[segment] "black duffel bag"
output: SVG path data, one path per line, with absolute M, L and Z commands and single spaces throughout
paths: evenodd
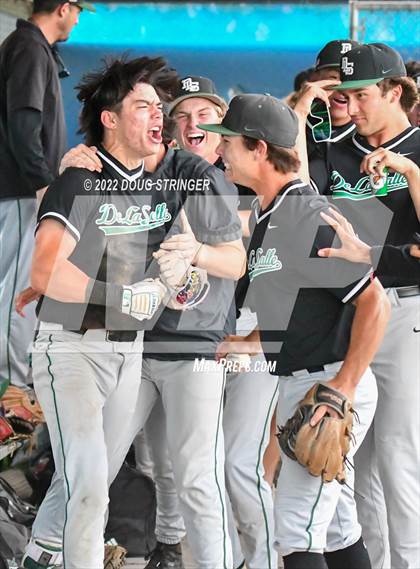
M 155 528 L 156 516 L 156 496 L 154 482 L 149 478 L 125 462 L 109 490 L 109 517 L 105 535 L 106 540 L 114 538 L 118 544 L 126 548 L 128 552 L 128 557 L 147 556 L 156 548 Z

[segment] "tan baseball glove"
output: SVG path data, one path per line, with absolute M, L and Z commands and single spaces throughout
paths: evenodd
M 350 448 L 353 417 L 354 412 L 350 403 L 342 393 L 324 384 L 317 384 L 308 391 L 298 407 L 295 413 L 280 430 L 278 437 L 281 449 L 290 458 L 297 461 L 306 468 L 311 475 L 323 477 L 324 482 L 329 482 L 335 479 L 342 484 L 345 482 L 345 460 Z M 339 418 L 326 413 L 322 419 L 312 428 L 310 421 L 316 411 L 320 406 L 326 406 L 336 412 Z

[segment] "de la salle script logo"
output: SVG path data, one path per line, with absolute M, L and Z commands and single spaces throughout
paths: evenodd
M 258 248 L 257 250 L 251 250 L 248 263 L 249 278 L 251 283 L 256 277 L 266 273 L 281 270 L 283 266 L 276 253 L 276 249 L 272 248 L 268 249 L 265 254 L 262 248 Z
M 150 205 L 136 206 L 132 206 L 128 207 L 125 213 L 119 211 L 114 204 L 104 204 L 100 206 L 99 210 L 100 217 L 94 221 L 102 231 L 107 235 L 113 235 L 135 233 L 150 230 L 163 225 L 173 218 L 168 210 L 166 203 L 160 203 L 153 209 Z

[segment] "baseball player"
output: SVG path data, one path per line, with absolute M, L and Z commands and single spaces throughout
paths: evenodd
M 77 24 L 82 7 L 92 8 L 77 0 L 68 1 L 34 0 L 32 16 L 28 21 L 17 19 L 17 29 L 5 39 L 0 49 L 0 89 L 2 93 L 0 105 L 0 170 L 2 174 L 0 220 L 1 260 L 0 271 L 0 293 L 2 300 L 0 336 L 0 382 L 6 380 L 20 386 L 27 385 L 28 365 L 28 348 L 33 338 L 36 318 L 33 307 L 28 308 L 26 319 L 17 318 L 13 310 L 13 302 L 16 292 L 28 286 L 36 213 L 36 200 L 58 173 L 58 166 L 66 147 L 66 132 L 60 82 L 60 68 L 57 61 L 57 51 L 52 47 L 56 42 L 67 40 L 72 29 Z
M 225 471 L 228 494 L 240 532 L 241 546 L 238 540 L 234 519 L 230 514 L 230 532 L 233 544 L 234 567 L 239 567 L 245 559 L 248 568 L 277 567 L 277 556 L 273 546 L 273 508 L 271 488 L 264 478 L 263 455 L 269 439 L 271 418 L 277 398 L 277 381 L 268 372 L 246 373 L 228 373 L 226 379 L 225 402 L 223 417 L 223 426 L 226 460 Z M 223 163 L 215 152 L 221 138 L 216 134 L 200 130 L 196 124 L 221 120 L 227 108 L 225 101 L 218 95 L 212 81 L 205 77 L 189 76 L 181 79 L 178 94 L 169 106 L 169 113 L 176 123 L 176 138 L 181 147 L 200 156 L 223 170 Z M 166 542 L 171 542 L 171 537 L 176 539 L 174 531 L 176 501 L 172 505 L 167 502 L 170 491 L 170 475 L 166 472 L 165 476 L 156 480 L 158 492 L 169 506 L 166 514 L 173 524 L 169 529 L 158 506 L 157 534 L 160 544 L 158 554 L 150 562 L 150 568 L 163 560 Z M 162 439 L 158 439 L 158 430 L 145 427 L 155 464 L 161 460 L 160 451 L 155 450 L 164 445 Z M 238 330 L 246 334 L 255 327 L 255 315 L 244 307 L 242 316 L 237 323 Z M 239 214 L 247 221 L 249 216 L 246 212 L 249 206 L 250 189 L 238 186 L 241 203 Z M 178 528 L 178 541 L 182 535 L 182 523 L 179 519 L 175 524 Z M 255 356 L 253 363 L 265 361 L 262 356 Z M 245 420 L 252 415 L 252 420 Z M 162 470 L 162 464 L 157 468 Z
M 217 278 L 210 277 L 207 298 L 199 298 L 202 304 L 182 315 L 174 310 L 164 310 L 157 322 L 150 322 L 154 332 L 160 325 L 160 331 L 154 336 L 161 346 L 151 345 L 149 331 L 149 351 L 156 350 L 156 357 L 149 356 L 150 361 L 144 362 L 137 406 L 132 415 L 133 422 L 125 424 L 126 437 L 132 439 L 142 427 L 159 393 L 162 398 L 168 423 L 168 442 L 174 469 L 175 479 L 194 557 L 201 567 L 231 567 L 231 554 L 228 536 L 224 498 L 224 452 L 221 428 L 221 405 L 224 387 L 224 372 L 221 365 L 209 371 L 193 371 L 194 360 L 191 355 L 214 359 L 214 351 L 223 334 L 233 295 L 233 285 L 227 278 L 239 277 L 243 269 L 244 254 L 240 239 L 241 233 L 240 222 L 236 212 L 235 187 L 226 182 L 221 172 L 206 162 L 185 152 L 167 149 L 159 143 L 155 171 L 144 175 L 157 189 L 157 196 L 166 204 L 160 213 L 167 220 L 176 218 L 181 206 L 185 207 L 191 226 L 184 215 L 182 233 L 167 240 L 157 256 L 161 275 L 170 282 L 185 259 L 207 267 L 210 274 L 216 274 Z M 60 520 L 51 516 L 51 508 L 56 504 L 60 486 L 53 483 L 50 508 L 37 528 L 37 536 L 60 535 Z M 196 199 L 185 192 L 169 190 L 179 181 L 197 181 Z M 121 171 L 121 166 L 102 146 L 99 151 L 102 172 L 107 164 L 116 171 Z M 160 239 L 150 237 L 149 242 L 155 247 L 159 247 Z M 127 450 L 122 444 L 114 454 L 119 455 Z M 153 126 L 149 131 L 154 139 L 158 130 Z M 110 468 L 109 481 L 117 474 Z M 98 142 L 91 136 L 87 136 L 88 143 Z M 195 280 L 193 289 L 186 294 L 188 299 L 196 286 Z M 219 310 L 215 315 L 213 307 L 217 303 Z M 192 463 L 190 459 L 193 454 L 197 460 Z M 55 525 L 48 532 L 48 523 Z
M 253 213 L 253 229 L 248 258 L 251 297 L 257 311 L 259 331 L 254 331 L 234 348 L 241 351 L 254 351 L 259 334 L 267 360 L 275 362 L 274 374 L 279 375 L 278 425 L 284 425 L 308 390 L 321 381 L 352 401 L 359 418 L 353 427 L 354 442 L 349 457 L 361 443 L 373 417 L 376 401 L 375 379 L 368 366 L 383 336 L 389 312 L 389 304 L 379 283 L 371 278 L 366 266 L 328 259 L 322 260 L 314 254 L 326 238 L 320 226 L 320 212 L 327 209 L 327 199 L 314 195 L 313 190 L 298 179 L 299 159 L 293 149 L 298 132 L 298 120 L 293 111 L 275 98 L 265 95 L 241 95 L 234 98 L 221 125 L 200 125 L 203 129 L 223 135 L 219 150 L 225 165 L 228 179 L 251 187 L 259 197 Z M 348 567 L 352 569 L 369 568 L 370 563 L 362 541 L 352 492 L 335 482 L 325 483 L 323 476 L 312 476 L 304 467 L 285 455 L 280 473 L 275 501 L 276 544 L 283 558 L 285 569 Z M 315 427 L 327 409 L 321 406 L 312 417 L 310 426 Z M 232 347 L 228 341 L 220 347 L 221 353 L 229 352 Z M 349 303 L 355 306 L 353 318 Z
M 361 44 L 353 40 L 346 39 L 342 40 L 334 40 L 326 44 L 317 55 L 314 72 L 310 82 L 306 82 L 298 93 L 293 108 L 299 113 L 302 107 L 308 106 L 306 123 L 307 127 L 307 145 L 309 159 L 315 152 L 323 154 L 325 147 L 325 142 L 334 143 L 349 137 L 354 133 L 355 127 L 350 118 L 347 111 L 347 102 L 341 93 L 333 91 L 329 93 L 328 101 L 324 100 L 325 95 L 322 89 L 325 81 L 338 82 L 340 75 L 339 68 L 342 55 L 351 49 Z M 325 139 L 317 138 L 316 130 L 320 117 L 311 115 L 323 101 L 328 105 L 329 118 L 331 122 L 331 131 Z M 322 98 L 315 102 L 313 98 L 320 94 Z
M 341 85 L 334 88 L 347 98 L 349 114 L 356 126 L 356 133 L 349 140 L 329 146 L 326 161 L 318 160 L 311 163 L 311 178 L 320 192 L 331 195 L 362 240 L 367 243 L 397 246 L 410 243 L 414 233 L 419 232 L 420 207 L 414 193 L 419 187 L 420 129 L 411 126 L 406 114 L 418 101 L 417 89 L 413 79 L 406 77 L 405 67 L 399 53 L 384 44 L 369 44 L 350 50 L 342 57 L 340 71 Z M 392 305 L 392 314 L 385 338 L 371 366 L 378 380 L 379 398 L 374 423 L 356 459 L 356 488 L 364 498 L 357 501 L 364 535 L 375 569 L 388 566 L 387 553 L 389 542 L 392 567 L 420 567 L 420 558 L 418 505 L 420 501 L 420 490 L 417 474 L 420 464 L 418 401 L 420 397 L 419 369 L 420 336 L 416 334 L 420 296 L 418 281 L 394 273 L 393 278 L 380 277 Z M 389 460 L 389 448 L 393 448 L 393 461 Z M 396 472 L 396 462 L 403 467 Z M 385 500 L 386 512 L 382 509 Z
M 100 177 L 82 169 L 69 169 L 51 185 L 42 202 L 39 212 L 31 280 L 34 290 L 43 295 L 37 305 L 40 324 L 33 352 L 34 385 L 48 424 L 56 467 L 55 478 L 39 511 L 24 561 L 26 567 L 59 565 L 62 560 L 64 567 L 97 569 L 102 566 L 104 557 L 103 530 L 108 501 L 106 489 L 117 473 L 129 448 L 140 411 L 151 407 L 151 398 L 139 401 L 144 322 L 155 314 L 163 298 L 170 294 L 170 305 L 181 309 L 194 306 L 204 288 L 199 271 L 193 269 L 180 290 L 157 279 L 145 279 L 153 252 L 164 238 L 173 216 L 157 192 L 148 196 L 123 191 L 126 184 L 140 182 L 144 171 L 143 158 L 159 150 L 163 118 L 162 105 L 155 89 L 170 91 L 176 80 L 176 73 L 168 69 L 162 59 L 144 58 L 128 62 L 116 61 L 100 72 L 88 76 L 79 89 L 79 97 L 83 104 L 81 127 L 88 140 L 102 144 L 100 154 L 104 166 Z M 116 418 L 124 415 L 124 430 L 116 429 Z M 120 81 L 120 91 L 113 87 Z

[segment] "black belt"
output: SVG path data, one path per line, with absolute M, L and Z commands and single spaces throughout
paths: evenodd
M 137 331 L 128 331 L 110 330 L 106 332 L 106 338 L 108 341 L 123 342 L 132 342 L 136 340 L 137 335 Z M 73 330 L 71 331 L 84 336 L 88 329 L 83 329 L 79 330 Z
M 399 298 L 404 298 L 409 297 L 416 296 L 420 295 L 420 286 L 416 285 L 411 286 L 398 288 L 396 288 L 396 292 Z
M 324 366 L 315 366 L 306 368 L 307 369 L 309 373 L 314 373 L 318 372 L 325 371 Z

